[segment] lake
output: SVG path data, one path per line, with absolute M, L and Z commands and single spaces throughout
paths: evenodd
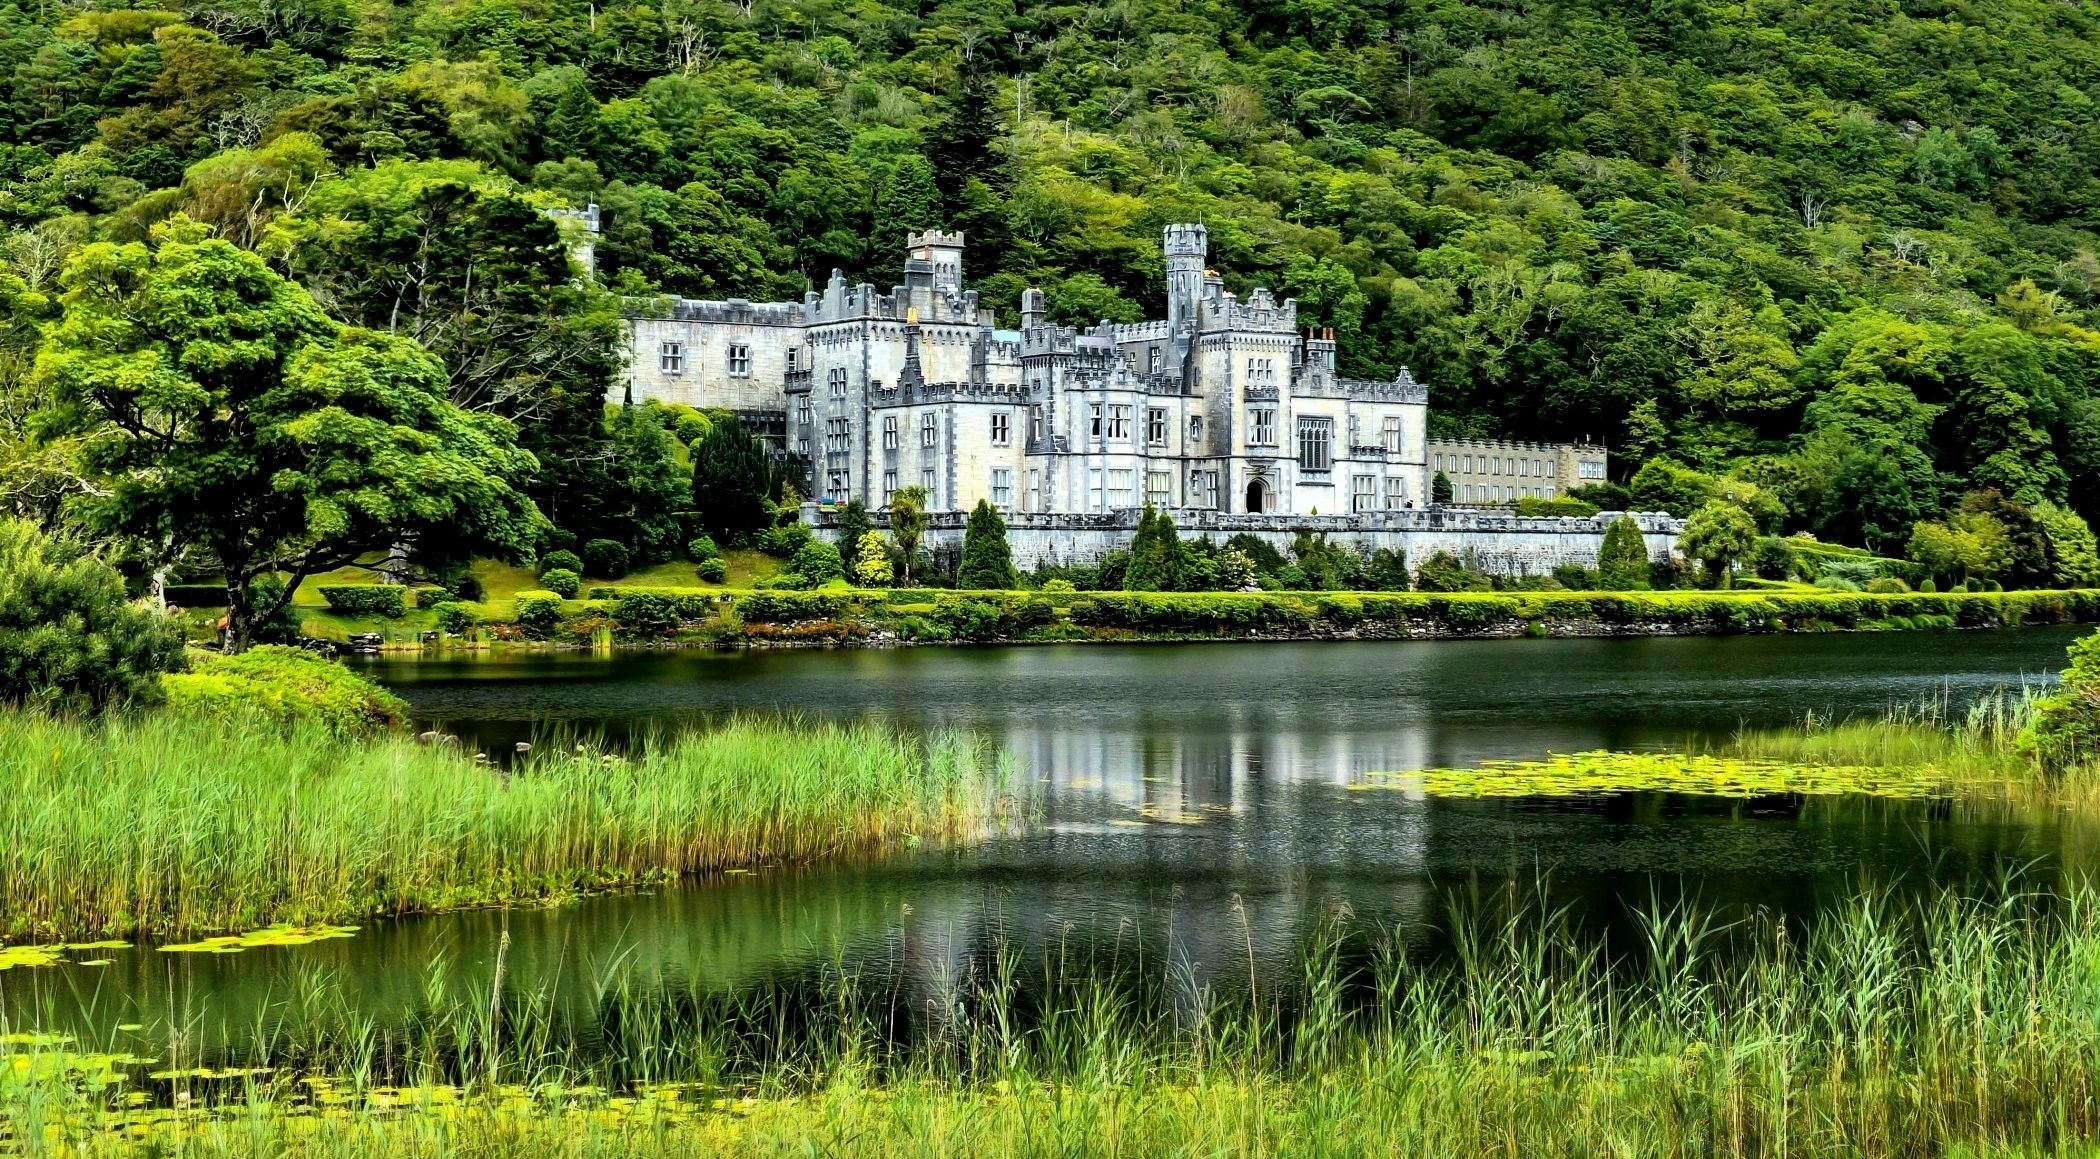
M 760 869 L 661 892 L 371 924 L 352 938 L 224 956 L 117 950 L 108 966 L 0 973 L 0 1009 L 14 1022 L 97 1030 L 136 1023 L 150 1039 L 180 1027 L 187 1051 L 243 1042 L 270 1013 L 320 985 L 339 985 L 377 1025 L 410 1018 L 434 991 L 487 992 L 503 942 L 504 982 L 585 1018 L 608 974 L 712 991 L 799 985 L 845 966 L 933 994 L 992 956 L 1164 965 L 1178 995 L 1277 973 L 1333 913 L 1399 930 L 1421 953 L 1439 953 L 1451 899 L 1508 889 L 1568 911 L 1599 939 L 1634 938 L 1633 912 L 1661 900 L 1692 899 L 1724 919 L 1762 905 L 1803 920 L 1873 884 L 1988 891 L 2013 872 L 2031 882 L 2092 861 L 2093 833 L 2056 815 L 1954 802 L 1782 797 L 1737 800 L 1634 793 L 1579 800 L 1445 800 L 1365 788 L 1374 773 L 1607 748 L 1655 748 L 1767 726 L 1933 701 L 1960 707 L 1985 694 L 2050 680 L 2077 628 L 1994 632 L 1409 642 L 1101 645 L 863 650 L 569 652 L 365 658 L 358 663 L 409 700 L 417 716 L 501 757 L 520 739 L 552 744 L 579 732 L 621 743 L 739 713 L 877 719 L 907 730 L 966 729 L 1004 747 L 1035 819 L 1025 830 L 968 849 L 907 851 L 873 863 Z

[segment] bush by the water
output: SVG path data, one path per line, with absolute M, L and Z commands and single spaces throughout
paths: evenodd
M 584 545 L 582 553 L 583 573 L 597 578 L 614 579 L 623 578 L 631 568 L 631 556 L 626 546 L 615 540 L 601 538 L 591 540 Z
M 2048 774 L 2059 775 L 2100 758 L 2100 632 L 2075 641 L 2068 650 L 2069 664 L 2057 689 L 2037 703 L 2029 723 L 2020 738 L 2020 745 Z
M 407 704 L 373 682 L 331 660 L 300 648 L 265 644 L 238 655 L 192 652 L 188 671 L 163 676 L 168 712 L 236 721 L 267 720 L 283 727 L 313 725 L 335 735 L 352 735 L 398 725 L 407 718 Z
M 363 584 L 359 585 L 327 585 L 319 588 L 319 592 L 332 611 L 347 616 L 365 617 L 370 616 L 397 619 L 405 615 L 407 609 L 406 588 L 390 584 Z
M 463 635 L 471 629 L 476 622 L 476 616 L 472 608 L 466 603 L 454 601 L 436 605 L 433 609 L 436 625 L 442 631 L 451 635 Z
M 541 573 L 539 579 L 544 589 L 555 593 L 565 599 L 574 597 L 581 586 L 581 577 L 575 572 L 564 569 L 554 569 Z
M 581 575 L 584 570 L 583 561 L 575 552 L 563 549 L 543 553 L 538 562 L 538 574 L 543 575 L 552 570 L 565 570 Z
M 114 569 L 76 545 L 50 537 L 25 519 L 0 520 L 0 704 L 31 703 L 59 710 L 97 712 L 114 705 L 157 702 L 161 696 L 160 674 L 183 665 L 181 634 L 171 621 L 128 600 L 122 578 Z
M 536 639 L 548 639 L 561 622 L 563 597 L 552 591 L 534 590 L 517 593 L 515 600 L 517 622 L 527 635 Z

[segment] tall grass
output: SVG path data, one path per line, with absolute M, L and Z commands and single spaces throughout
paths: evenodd
M 873 727 L 736 722 L 617 755 L 581 748 L 543 754 L 504 774 L 452 749 L 395 737 L 339 741 L 316 731 L 290 734 L 159 715 L 97 726 L 21 713 L 0 713 L 0 936 L 15 941 L 175 935 L 293 923 L 321 923 L 533 898 L 645 882 L 772 859 L 803 859 L 864 850 L 904 838 L 947 839 L 983 822 L 995 801 L 989 751 L 956 737 L 920 742 Z
M 446 1154 L 1255 1155 L 1274 1153 L 1467 1156 L 1912 1155 L 2067 1152 L 2100 1130 L 2100 892 L 2078 884 L 2057 895 L 2008 886 L 1990 900 L 1874 890 L 1805 927 L 1762 916 L 1725 926 L 1692 904 L 1641 906 L 1635 945 L 1612 946 L 1541 903 L 1518 896 L 1457 905 L 1437 956 L 1410 954 L 1406 938 L 1339 919 L 1307 937 L 1283 982 L 1194 986 L 1180 957 L 1119 947 L 1111 960 L 1066 948 L 994 949 L 963 966 L 902 956 L 895 972 L 841 970 L 726 997 L 691 984 L 600 965 L 594 1011 L 570 1017 L 547 994 L 506 991 L 438 1001 L 402 1027 L 371 1028 L 325 992 L 290 996 L 237 1065 L 277 1069 L 231 1082 L 168 1078 L 143 1109 L 57 1065 L 58 1046 L 30 1047 L 11 1084 L 0 1066 L 0 1117 L 24 1140 L 90 1154 L 135 1129 L 169 1154 L 432 1155 Z M 314 1071 L 339 1077 L 332 1099 L 306 1096 Z M 1208 965 L 1230 979 L 1237 947 L 1225 944 Z

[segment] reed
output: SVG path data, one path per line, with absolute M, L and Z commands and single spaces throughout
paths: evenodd
M 505 991 L 435 1000 L 404 1026 L 374 1029 L 322 993 L 290 996 L 254 1048 L 219 1063 L 267 1069 L 227 1081 L 170 1077 L 139 1107 L 127 1082 L 98 1087 L 87 1043 L 20 1047 L 12 1083 L 0 1066 L 0 1118 L 17 1144 L 89 1155 L 147 1143 L 164 1155 L 365 1155 L 986 1154 L 1547 1156 L 2073 1154 L 2099 1130 L 2100 892 L 2081 884 L 2053 893 L 2011 885 L 1989 898 L 1865 889 L 1848 905 L 1802 927 L 1759 914 L 1729 924 L 1691 904 L 1653 904 L 1637 912 L 1635 944 L 1618 946 L 1541 903 L 1514 896 L 1456 903 L 1438 955 L 1410 954 L 1408 938 L 1336 919 L 1306 937 L 1292 965 L 1248 993 L 1230 984 L 1236 947 L 1218 947 L 1217 984 L 1202 987 L 1143 949 L 997 947 L 957 974 L 936 963 L 844 971 L 731 996 L 601 963 L 589 1015 L 566 1013 L 548 994 Z
M 668 879 L 725 867 L 849 854 L 906 839 L 946 840 L 984 823 L 996 805 L 996 761 L 983 746 L 955 737 L 915 740 L 874 727 L 739 721 L 616 754 L 576 745 L 535 756 L 507 774 L 449 748 L 395 736 L 358 740 L 157 715 L 96 725 L 11 711 L 0 715 L 0 937 L 13 941 L 174 935 L 322 923 L 548 897 Z

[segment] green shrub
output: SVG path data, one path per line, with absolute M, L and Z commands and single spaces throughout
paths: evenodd
M 1753 557 L 1753 568 L 1757 576 L 1766 580 L 1783 581 L 1789 579 L 1795 571 L 1794 553 L 1782 538 L 1768 537 L 1759 541 Z
M 173 621 L 130 603 L 119 572 L 75 545 L 50 537 L 26 520 L 0 519 L 0 703 L 37 705 L 63 711 L 97 712 L 124 704 L 157 702 L 162 696 L 161 674 L 184 664 L 180 634 Z
M 515 602 L 517 622 L 529 637 L 536 639 L 548 639 L 560 624 L 563 598 L 553 591 L 533 590 L 518 593 Z
M 1638 523 L 1629 516 L 1622 516 L 1607 527 L 1600 546 L 1597 560 L 1598 586 L 1604 590 L 1622 591 L 1643 589 L 1652 586 L 1650 555 Z
M 1900 578 L 1892 576 L 1881 576 L 1867 582 L 1863 590 L 1870 593 L 1890 594 L 1897 593 L 1906 593 L 1911 591 L 1910 585 Z
M 704 582 L 720 584 L 727 580 L 727 569 L 726 562 L 717 556 L 700 560 L 695 567 L 696 578 Z
M 433 609 L 437 626 L 442 631 L 451 635 L 464 635 L 472 629 L 477 621 L 474 611 L 467 603 L 454 601 L 436 605 Z
M 2075 641 L 2068 650 L 2069 664 L 2056 691 L 2036 703 L 2032 717 L 2018 739 L 2018 746 L 2046 772 L 2056 776 L 2093 761 L 2100 753 L 2100 632 Z
M 583 560 L 574 552 L 567 550 L 554 550 L 540 557 L 538 564 L 538 574 L 542 575 L 551 570 L 565 570 L 581 574 L 584 570 Z
M 796 551 L 790 563 L 790 570 L 807 581 L 807 585 L 813 587 L 844 578 L 845 572 L 843 560 L 837 548 L 826 542 L 812 539 Z
M 407 718 L 407 704 L 375 683 L 333 661 L 301 649 L 279 645 L 261 645 L 234 657 L 193 651 L 189 671 L 162 676 L 169 711 L 210 717 L 266 720 L 283 727 L 316 723 L 338 735 L 351 735 L 399 725 Z
M 1449 552 L 1440 551 L 1433 554 L 1421 564 L 1415 578 L 1416 590 L 1424 592 L 1460 592 L 1486 590 L 1490 585 L 1486 577 L 1475 572 Z
M 698 563 L 719 558 L 721 553 L 716 541 L 710 536 L 703 534 L 690 540 L 687 545 L 687 556 L 690 561 Z
M 735 610 L 738 618 L 748 623 L 789 624 L 807 621 L 837 618 L 849 604 L 846 597 L 829 593 L 759 592 L 736 599 Z
M 617 602 L 612 617 L 617 632 L 624 637 L 643 638 L 664 636 L 680 626 L 681 618 L 679 602 L 675 597 L 648 591 L 626 591 Z
M 810 529 L 800 522 L 766 528 L 757 536 L 757 546 L 762 552 L 784 560 L 790 559 L 814 538 Z
M 1059 578 L 1046 581 L 1042 586 L 1041 590 L 1046 593 L 1068 594 L 1077 591 L 1076 586 L 1069 580 Z
M 406 589 L 398 585 L 369 584 L 365 585 L 330 585 L 319 587 L 319 593 L 332 611 L 348 616 L 376 616 L 392 619 L 402 618 L 406 611 Z
M 564 569 L 551 569 L 541 573 L 539 579 L 544 589 L 567 599 L 575 596 L 581 585 L 581 576 L 575 572 Z
M 582 574 L 608 579 L 618 579 L 624 577 L 631 568 L 631 556 L 626 546 L 615 540 L 601 538 L 588 541 L 582 549 L 583 567 Z
M 469 571 L 463 571 L 445 582 L 444 587 L 451 594 L 459 600 L 469 602 L 480 602 L 486 595 L 483 582 Z

